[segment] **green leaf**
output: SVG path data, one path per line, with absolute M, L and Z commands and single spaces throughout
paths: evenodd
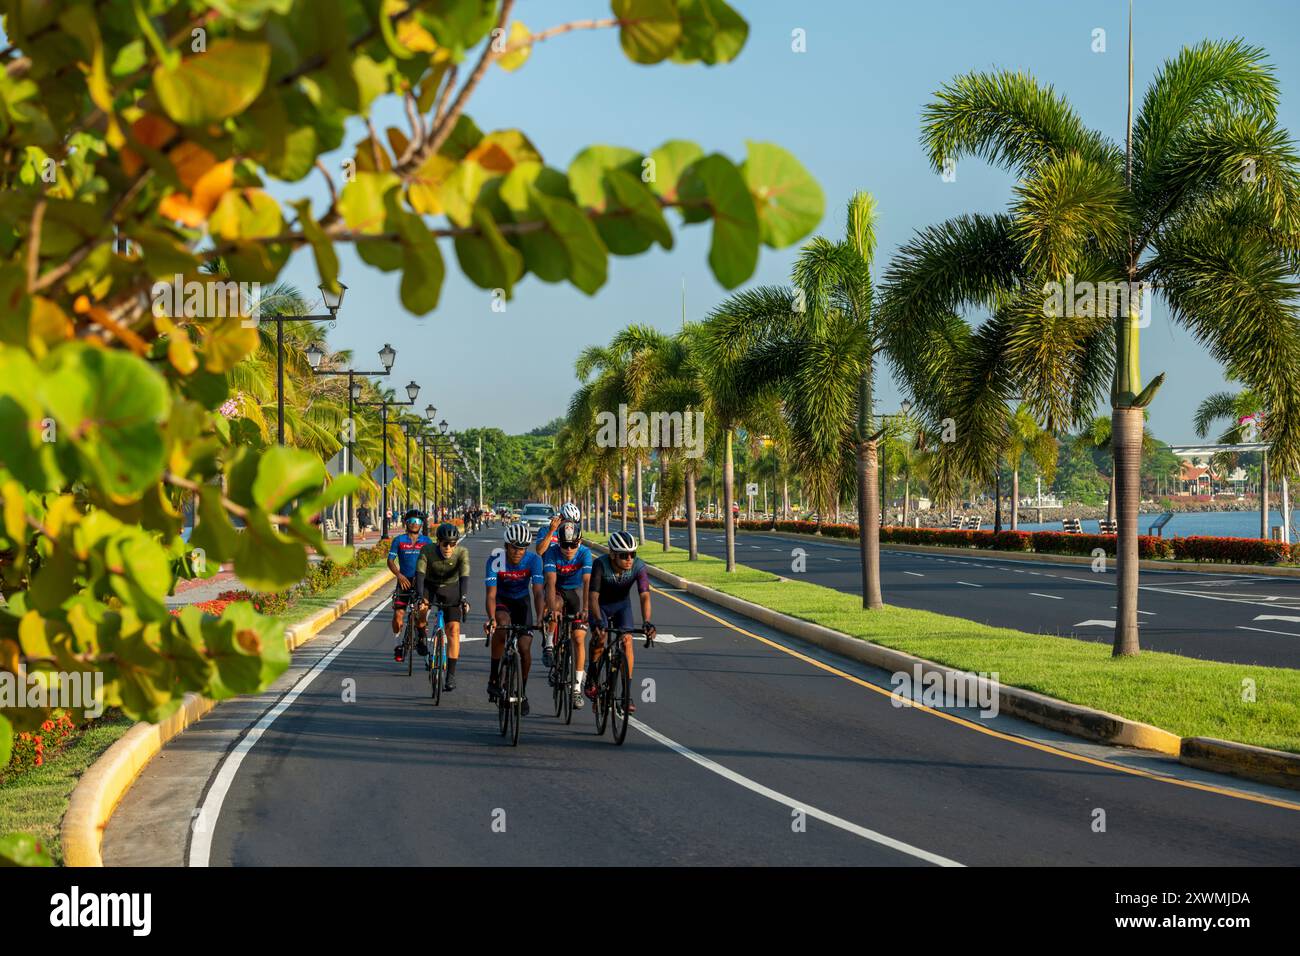
M 569 200 L 547 195 L 534 185 L 531 189 L 531 198 L 547 221 L 550 231 L 563 246 L 570 263 L 569 278 L 573 285 L 589 295 L 593 294 L 605 283 L 607 276 L 608 253 L 594 225 L 585 213 Z
M 312 246 L 318 273 L 323 284 L 337 290 L 338 273 L 339 269 L 337 255 L 332 242 L 311 214 L 310 201 L 304 199 L 293 204 L 299 215 L 298 221 L 303 234 Z
M 10 760 L 12 751 L 13 731 L 9 721 L 5 718 L 3 714 L 0 714 L 0 767 L 6 767 Z
M 25 833 L 11 833 L 0 837 L 0 867 L 53 867 L 54 863 L 45 847 L 35 836 Z M 0 717 L 0 725 L 4 722 Z
M 792 154 L 777 145 L 767 143 L 747 142 L 748 152 L 741 169 L 754 200 L 759 218 L 762 242 L 774 248 L 784 248 L 802 239 L 816 228 L 824 215 L 824 196 L 820 186 Z
M 385 198 L 389 191 L 396 189 L 400 184 L 398 177 L 390 172 L 358 172 L 354 180 L 345 185 L 339 197 L 339 208 L 350 231 L 368 234 L 383 233 L 387 214 Z
M 694 163 L 683 176 L 679 194 L 684 201 L 707 203 L 714 221 L 709 261 L 716 278 L 727 289 L 735 288 L 751 276 L 757 264 L 759 241 L 759 225 L 753 199 L 739 170 L 725 156 L 714 153 Z
M 743 17 L 722 0 L 677 0 L 684 35 L 682 42 L 672 57 L 677 62 L 701 61 L 710 65 L 729 62 L 737 56 L 745 44 L 749 28 Z
M 684 171 L 693 163 L 704 155 L 702 148 L 693 142 L 681 140 L 670 140 L 651 153 L 652 164 L 650 168 L 653 172 L 649 185 L 661 198 L 671 202 L 676 201 L 679 181 Z M 707 218 L 707 213 L 700 220 Z
M 674 0 L 612 0 L 612 12 L 622 23 L 620 30 L 620 43 L 628 59 L 641 64 L 655 64 L 669 57 L 682 39 L 682 25 Z
M 569 198 L 568 182 L 563 174 L 534 162 L 525 162 L 516 166 L 503 180 L 498 191 L 498 195 L 516 223 L 535 222 L 545 218 L 540 206 L 533 200 L 533 189 L 562 198 Z M 563 242 L 558 241 L 552 230 L 519 233 L 513 239 L 523 253 L 526 268 L 545 282 L 559 282 L 569 277 L 572 267 L 568 252 Z
M 206 51 L 186 57 L 176 69 L 170 70 L 161 65 L 155 68 L 153 75 L 154 90 L 167 114 L 177 123 L 184 126 L 206 125 L 240 113 L 256 100 L 266 81 L 271 55 L 269 46 L 261 42 L 224 39 L 213 40 Z
M 282 446 L 277 446 L 262 454 L 252 490 L 254 500 L 259 508 L 268 513 L 277 512 L 296 497 L 319 488 L 325 480 L 326 474 L 325 468 L 319 456 L 309 451 Z
M 606 172 L 606 181 L 617 200 L 619 220 L 657 242 L 665 249 L 673 248 L 673 235 L 664 218 L 662 209 L 654 194 L 637 178 L 621 169 L 611 169 Z M 613 243 L 607 243 L 617 253 Z
M 111 499 L 123 501 L 137 498 L 147 486 L 159 481 L 166 458 L 162 426 L 169 413 L 170 397 L 164 377 L 143 360 L 129 353 L 94 348 L 71 342 L 54 351 L 44 364 L 45 375 L 39 387 L 39 396 L 59 426 L 59 441 L 69 442 L 85 470 Z
M 491 290 L 504 289 L 507 300 L 511 296 L 514 283 L 521 277 L 523 269 L 523 256 L 505 240 L 487 208 L 482 203 L 474 205 L 473 224 L 480 232 L 476 235 L 458 235 L 455 240 L 455 247 L 461 267 L 466 276 L 482 288 Z
M 205 553 L 205 560 L 208 565 L 213 565 L 233 558 L 239 549 L 241 540 L 221 503 L 221 488 L 208 485 L 200 488 L 197 510 L 197 519 L 190 537 L 190 544 L 195 548 L 201 548 Z
M 300 542 L 283 536 L 274 530 L 264 511 L 256 509 L 251 512 L 241 536 L 240 546 L 235 558 L 235 572 L 242 582 L 254 590 L 274 591 L 288 587 L 300 581 L 306 573 L 308 564 L 305 549 Z

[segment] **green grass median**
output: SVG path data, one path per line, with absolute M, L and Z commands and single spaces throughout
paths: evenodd
M 932 612 L 889 606 L 874 612 L 863 611 L 860 597 L 740 565 L 729 575 L 722 560 L 704 555 L 692 563 L 683 549 L 664 552 L 657 545 L 644 547 L 638 554 L 650 564 L 716 590 L 855 637 L 967 671 L 996 672 L 1002 683 L 1154 725 L 1181 736 L 1205 736 L 1300 753 L 1300 670 L 1203 661 L 1149 650 L 1130 658 L 1112 658 L 1110 645 L 995 627 Z M 1243 699 L 1252 686 L 1254 701 Z M 597 543 L 603 536 L 587 535 Z

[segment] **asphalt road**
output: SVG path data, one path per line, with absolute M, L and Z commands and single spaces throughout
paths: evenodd
M 433 708 L 422 672 L 410 678 L 392 660 L 386 595 L 377 596 L 301 651 L 275 688 L 256 698 L 226 702 L 154 759 L 120 806 L 104 837 L 108 864 L 174 862 L 216 865 L 944 865 L 1256 865 L 1300 862 L 1300 800 L 1263 787 L 1246 794 L 1238 782 L 1181 768 L 1160 758 L 1084 745 L 1002 716 L 983 723 L 972 714 L 899 706 L 879 687 L 888 677 L 849 665 L 688 597 L 656 591 L 653 616 L 663 639 L 653 650 L 637 648 L 636 681 L 644 693 L 624 747 L 596 735 L 589 707 L 577 712 L 570 727 L 550 716 L 548 691 L 540 666 L 528 683 L 534 708 L 514 749 L 497 734 L 495 711 L 485 700 L 488 657 L 481 638 L 463 643 L 458 689 Z M 482 587 L 475 586 L 469 634 L 481 633 Z M 480 568 L 498 531 L 469 542 Z M 355 700 L 344 700 L 348 681 L 355 681 Z
M 951 556 L 890 550 L 886 545 L 881 554 L 882 593 L 886 604 L 933 611 L 993 625 L 1111 644 L 1116 620 L 1114 564 L 1109 560 L 1104 572 L 1093 572 L 1090 565 L 1069 565 L 981 558 L 956 550 Z M 1142 647 L 1212 661 L 1300 668 L 1300 578 L 1142 570 L 1139 621 Z M 846 592 L 861 594 L 861 564 L 856 543 L 813 540 L 752 532 L 738 533 L 736 558 L 739 563 Z M 721 531 L 700 530 L 698 536 L 701 552 L 723 558 L 725 537 Z M 795 548 L 805 551 L 805 571 L 795 571 Z M 673 528 L 673 545 L 685 547 L 685 529 Z M 661 530 L 646 528 L 648 539 L 657 545 L 662 542 Z

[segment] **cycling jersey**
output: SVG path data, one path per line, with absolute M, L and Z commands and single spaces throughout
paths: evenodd
M 542 559 L 534 550 L 527 550 L 519 563 L 512 565 L 504 551 L 489 555 L 486 563 L 485 576 L 485 585 L 498 587 L 498 596 L 518 600 L 528 596 L 531 585 L 544 583 Z
M 424 547 L 432 543 L 431 539 L 427 535 L 421 534 L 413 538 L 407 532 L 393 537 L 388 554 L 389 560 L 397 559 L 400 573 L 409 579 L 415 576 L 417 562 Z
M 469 554 L 466 548 L 458 545 L 447 558 L 443 558 L 440 547 L 435 543 L 431 542 L 420 552 L 416 566 L 416 584 L 427 590 L 434 590 L 455 584 L 462 578 L 467 579 L 470 573 L 470 563 Z
M 635 557 L 631 568 L 621 574 L 614 569 L 609 555 L 602 555 L 593 562 L 590 584 L 591 593 L 597 594 L 600 606 L 619 604 L 628 600 L 632 587 L 635 585 L 639 593 L 646 593 L 650 588 L 645 562 Z
M 585 544 L 580 544 L 572 558 L 566 558 L 558 543 L 552 543 L 543 556 L 543 573 L 555 573 L 557 587 L 564 590 L 581 588 L 585 580 L 592 572 L 593 554 Z

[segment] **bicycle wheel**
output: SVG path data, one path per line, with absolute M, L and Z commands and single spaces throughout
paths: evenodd
M 429 672 L 432 686 L 431 695 L 435 706 L 439 706 L 444 678 L 444 637 L 440 631 L 433 652 L 433 665 Z
M 511 668 L 509 677 L 510 723 L 510 734 L 512 746 L 517 746 L 522 718 L 522 706 L 523 694 L 521 670 L 516 661 Z
M 554 654 L 554 662 L 548 673 L 548 681 L 552 688 L 554 708 L 554 713 L 556 717 L 562 716 L 563 704 L 563 677 L 565 666 L 565 655 L 558 639 L 557 638 Z
M 408 677 L 412 676 L 413 672 L 413 665 L 415 637 L 414 614 L 412 611 L 409 615 L 410 622 L 407 631 L 405 645 L 405 655 L 408 666 Z
M 626 736 L 630 715 L 628 709 L 631 692 L 631 681 L 626 657 L 620 655 L 616 674 L 612 675 L 610 682 L 611 691 L 613 735 L 616 744 L 622 745 Z
M 514 666 L 513 655 L 509 651 L 502 657 L 500 668 L 500 694 L 498 698 L 499 714 L 499 732 L 504 737 L 508 732 L 511 713 L 509 702 L 509 690 L 511 678 L 511 672 Z
M 608 669 L 609 650 L 607 649 L 589 676 L 595 687 L 596 691 L 592 705 L 592 709 L 595 716 L 597 732 L 598 736 L 604 734 L 608 720 L 607 699 L 605 687 L 606 680 L 605 675 Z
M 571 723 L 573 712 L 573 695 L 576 684 L 576 676 L 575 661 L 573 655 L 566 649 L 562 681 L 563 687 L 562 716 L 566 725 Z

